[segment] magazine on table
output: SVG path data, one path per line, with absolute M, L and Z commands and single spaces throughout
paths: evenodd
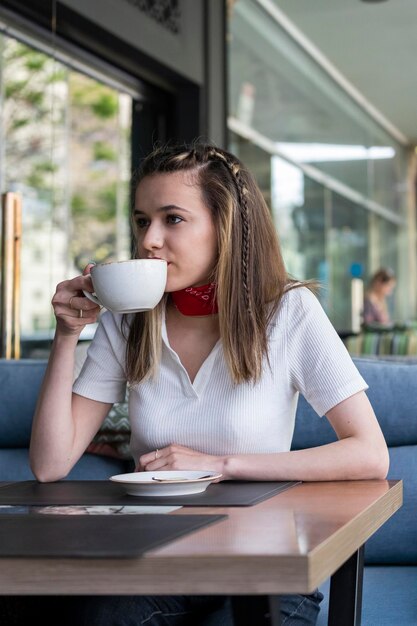
M 159 514 L 170 513 L 182 507 L 179 506 L 157 506 L 135 505 L 41 505 L 0 505 L 0 515 L 16 514 L 20 514 L 24 515 L 29 514 L 78 515 L 106 515 Z

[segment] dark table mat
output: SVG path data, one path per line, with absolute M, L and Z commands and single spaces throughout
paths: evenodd
M 244 481 L 230 481 L 212 484 L 203 493 L 187 495 L 155 497 L 126 495 L 121 486 L 113 482 L 104 480 L 98 481 L 83 481 L 69 480 L 49 483 L 39 483 L 35 481 L 24 481 L 0 486 L 0 505 L 140 505 L 212 506 L 251 506 L 271 497 L 299 483 L 300 482 L 266 482 Z
M 61 515 L 29 513 L 25 515 L 8 515 L 0 519 L 0 557 L 62 557 L 117 558 L 136 557 L 151 549 L 155 548 L 205 526 L 227 518 L 225 515 L 180 515 L 154 514 L 132 515 Z

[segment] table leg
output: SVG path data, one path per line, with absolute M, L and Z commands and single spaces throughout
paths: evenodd
M 331 577 L 330 589 L 329 608 L 328 626 L 361 626 L 362 595 L 363 577 L 364 553 L 364 546 L 361 546 Z
M 232 600 L 233 620 L 234 626 L 281 626 L 280 601 L 279 596 L 274 596 L 232 596 Z

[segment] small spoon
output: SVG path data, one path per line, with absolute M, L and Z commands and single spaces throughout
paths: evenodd
M 179 477 L 168 478 L 164 478 L 152 477 L 152 480 L 158 482 L 172 482 L 185 481 L 189 481 L 200 480 L 209 478 L 213 477 L 210 475 L 205 475 L 207 476 L 203 476 L 196 478 L 186 478 L 178 476 Z

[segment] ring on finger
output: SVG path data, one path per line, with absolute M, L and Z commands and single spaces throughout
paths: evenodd
M 157 460 L 158 458 L 158 454 L 159 450 L 157 449 L 156 448 L 155 455 L 155 459 L 153 460 Z
M 75 296 L 71 296 L 73 297 L 70 297 L 69 302 L 69 307 L 72 308 L 73 308 L 72 305 L 72 300 L 73 300 Z
M 83 318 L 83 311 L 81 308 L 79 311 L 79 318 Z

